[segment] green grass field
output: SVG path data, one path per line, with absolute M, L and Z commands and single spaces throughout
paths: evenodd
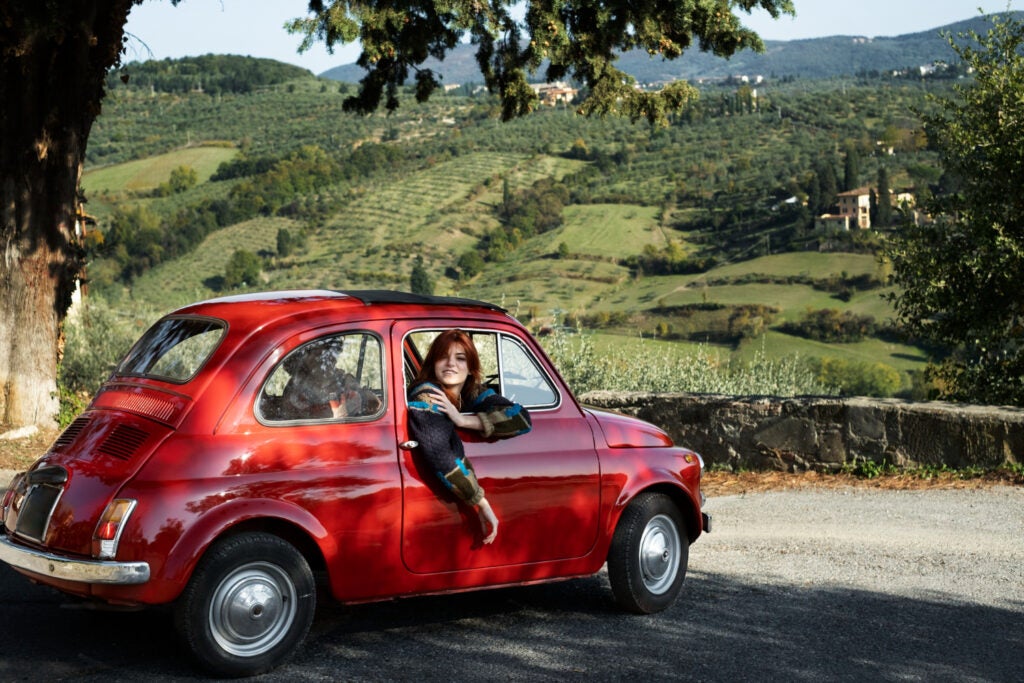
M 90 193 L 103 194 L 107 193 L 138 192 L 152 190 L 169 179 L 171 171 L 181 166 L 190 167 L 196 171 L 200 182 L 208 180 L 220 164 L 233 158 L 239 152 L 233 147 L 217 145 L 189 147 L 147 158 L 95 169 L 87 169 L 83 174 L 82 185 Z
M 482 274 L 465 283 L 444 276 L 463 252 L 475 248 L 483 234 L 499 225 L 493 209 L 501 202 L 504 180 L 521 189 L 541 178 L 577 171 L 583 163 L 552 156 L 483 152 L 457 156 L 407 176 L 361 186 L 350 200 L 321 226 L 307 229 L 306 246 L 285 259 L 275 257 L 277 231 L 284 227 L 297 236 L 308 227 L 286 218 L 257 218 L 214 232 L 189 258 L 165 264 L 137 279 L 131 296 L 163 310 L 225 293 L 215 287 L 234 249 L 244 249 L 267 256 L 267 267 L 250 289 L 329 288 L 390 288 L 407 290 L 414 259 L 421 255 L 434 281 L 434 293 L 464 296 L 499 303 L 534 326 L 560 322 L 564 314 L 626 313 L 632 321 L 626 326 L 593 334 L 597 349 L 615 347 L 637 354 L 652 349 L 671 354 L 717 353 L 724 359 L 747 361 L 756 356 L 816 358 L 833 357 L 859 362 L 884 363 L 899 371 L 908 387 L 908 373 L 922 368 L 926 357 L 916 348 L 873 339 L 855 344 L 825 344 L 770 331 L 735 348 L 654 338 L 658 322 L 671 322 L 674 333 L 700 338 L 699 329 L 722 329 L 733 306 L 759 304 L 777 309 L 773 324 L 800 319 L 807 311 L 828 308 L 872 316 L 881 323 L 894 313 L 880 289 L 856 292 L 846 301 L 804 283 L 757 283 L 756 278 L 798 278 L 879 277 L 881 267 L 874 255 L 794 252 L 724 263 L 703 274 L 635 277 L 622 262 L 650 245 L 659 249 L 674 239 L 690 252 L 698 248 L 686 242 L 686 234 L 663 228 L 660 207 L 623 204 L 567 205 L 560 227 L 525 241 L 505 262 L 488 264 Z M 197 147 L 89 172 L 83 183 L 94 192 L 116 193 L 156 187 L 178 166 L 193 166 L 203 181 L 237 151 L 221 147 Z M 691 304 L 721 304 L 725 309 L 697 312 L 687 319 L 658 316 L 651 309 Z M 144 200 L 156 207 L 189 201 L 189 197 L 225 193 L 229 185 L 203 183 L 182 197 Z M 567 244 L 569 256 L 558 257 L 560 243 Z

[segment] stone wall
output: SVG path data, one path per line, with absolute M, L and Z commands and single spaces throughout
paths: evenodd
M 586 404 L 639 417 L 666 430 L 676 443 L 699 452 L 707 464 L 754 470 L 832 470 L 866 461 L 901 466 L 995 467 L 1024 462 L 1024 409 L 863 398 L 770 398 L 680 394 L 602 392 L 588 392 L 580 399 Z

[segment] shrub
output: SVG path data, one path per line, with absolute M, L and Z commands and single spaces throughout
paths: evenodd
M 889 397 L 894 395 L 901 389 L 902 377 L 897 370 L 884 363 L 853 362 L 833 357 L 826 357 L 813 361 L 818 380 L 822 383 L 836 387 L 842 395 L 855 396 Z
M 262 261 L 257 255 L 249 251 L 240 249 L 233 252 L 226 266 L 223 285 L 227 289 L 231 289 L 255 282 L 262 270 Z
M 79 305 L 65 323 L 65 343 L 64 354 L 58 370 L 58 381 L 62 404 L 81 394 L 92 395 L 110 374 L 118 360 L 127 352 L 150 321 L 159 317 L 155 312 L 144 309 L 135 313 L 127 313 L 110 308 L 102 298 L 92 296 Z
M 722 359 L 716 351 L 702 345 L 694 352 L 683 357 L 652 346 L 609 351 L 598 355 L 589 334 L 568 334 L 563 330 L 555 330 L 543 339 L 545 348 L 562 375 L 577 394 L 596 390 L 707 393 L 711 394 L 793 396 L 798 395 L 835 395 L 835 389 L 820 382 L 811 365 L 796 356 L 776 360 L 768 359 L 762 349 L 751 362 L 736 362 Z
M 840 311 L 836 309 L 822 309 L 815 311 L 809 311 L 797 322 L 786 323 L 779 328 L 787 333 L 829 343 L 842 343 L 857 342 L 876 333 L 877 327 L 873 316 L 861 316 L 848 311 Z

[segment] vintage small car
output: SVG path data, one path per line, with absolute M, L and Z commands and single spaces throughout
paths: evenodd
M 614 597 L 627 610 L 648 614 L 671 606 L 682 586 L 691 542 L 710 527 L 700 488 L 703 463 L 698 453 L 674 445 L 664 431 L 640 420 L 579 405 L 530 332 L 503 309 L 480 301 L 388 291 L 313 291 L 250 293 L 189 305 L 161 318 L 134 345 L 93 399 L 31 468 L 15 477 L 0 502 L 0 559 L 33 581 L 109 605 L 169 605 L 184 645 L 208 670 L 225 676 L 253 675 L 278 665 L 301 644 L 312 622 L 319 588 L 345 604 L 594 575 L 606 564 Z M 489 386 L 529 409 L 533 430 L 512 440 L 486 441 L 477 433 L 462 434 L 467 453 L 502 525 L 495 543 L 485 546 L 473 517 L 422 464 L 408 430 L 406 390 L 434 336 L 456 326 L 473 336 Z

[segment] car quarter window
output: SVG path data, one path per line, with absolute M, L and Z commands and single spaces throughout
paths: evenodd
M 473 341 L 479 355 L 484 383 L 502 395 L 527 407 L 538 408 L 557 406 L 559 398 L 553 384 L 529 349 L 514 335 L 496 332 L 466 329 Z M 407 336 L 405 365 L 407 388 L 411 386 L 416 370 L 427 354 L 430 345 L 442 330 L 431 329 L 412 332 Z
M 357 332 L 322 337 L 302 345 L 292 351 L 272 370 L 263 386 L 256 404 L 257 417 L 266 422 L 341 421 L 356 421 L 377 417 L 382 413 L 384 404 L 384 388 L 381 343 L 377 337 L 369 333 Z
M 187 382 L 195 375 L 216 349 L 224 334 L 225 326 L 221 321 L 189 318 L 166 318 L 153 325 L 119 365 L 116 374 L 141 376 L 181 383 Z

